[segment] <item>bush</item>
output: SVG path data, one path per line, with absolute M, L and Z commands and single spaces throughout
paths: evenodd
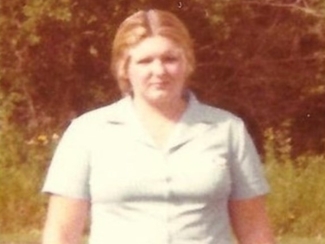
M 284 133 L 272 133 L 268 131 L 267 137 L 265 162 L 266 160 L 266 170 L 272 190 L 269 196 L 269 206 L 271 218 L 277 235 L 312 236 L 316 236 L 320 237 L 324 236 L 325 224 L 325 193 L 324 189 L 325 177 L 325 155 L 302 155 L 295 158 L 291 158 L 290 139 L 285 136 Z M 282 143 L 282 147 L 275 149 L 274 145 L 279 143 L 279 138 Z
M 19 232 L 29 230 L 40 229 L 45 213 L 45 197 L 40 194 L 40 191 L 48 161 L 54 144 L 45 135 L 41 135 L 36 138 L 26 141 L 24 134 L 16 128 L 8 128 L 0 133 L 0 220 L 1 232 L 8 233 Z
M 295 160 L 284 162 L 267 162 L 267 172 L 272 189 L 269 199 L 270 212 L 272 220 L 274 224 L 277 235 L 290 234 L 305 236 L 319 236 L 324 235 L 325 225 L 325 210 L 324 177 L 325 173 L 324 156 L 302 156 Z

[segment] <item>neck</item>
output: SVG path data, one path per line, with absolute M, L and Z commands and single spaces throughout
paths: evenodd
M 169 139 L 178 121 L 179 121 L 187 106 L 187 99 L 183 98 L 175 99 L 166 103 L 152 104 L 145 101 L 141 99 L 133 98 L 134 106 L 139 119 L 142 124 L 153 140 L 155 144 L 158 148 L 163 148 L 166 146 Z
M 185 96 L 179 98 L 162 102 L 152 103 L 145 101 L 141 99 L 134 98 L 134 102 L 135 108 L 137 112 L 142 118 L 143 119 L 148 119 L 159 118 L 173 122 L 176 122 L 181 116 L 185 110 L 187 106 L 187 99 Z

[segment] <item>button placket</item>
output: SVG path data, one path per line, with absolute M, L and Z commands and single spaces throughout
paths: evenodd
M 173 182 L 172 165 L 170 152 L 166 150 L 167 151 L 163 152 L 163 157 L 165 165 L 165 175 L 166 195 L 166 228 L 167 238 L 168 244 L 174 243 L 173 242 L 173 235 L 172 226 L 171 222 L 173 217 L 172 214 L 172 208 Z

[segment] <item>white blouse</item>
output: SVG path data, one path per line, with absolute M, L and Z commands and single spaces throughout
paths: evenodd
M 91 202 L 91 223 L 90 244 L 232 244 L 231 229 L 228 208 L 228 200 L 249 198 L 268 193 L 268 185 L 264 176 L 258 155 L 241 119 L 225 111 L 202 104 L 191 94 L 188 106 L 169 141 L 168 146 L 163 150 L 158 149 L 146 131 L 141 125 L 134 111 L 131 97 L 127 97 L 112 105 L 89 112 L 74 120 L 65 133 L 57 149 L 50 167 L 43 191 L 69 197 L 87 199 Z

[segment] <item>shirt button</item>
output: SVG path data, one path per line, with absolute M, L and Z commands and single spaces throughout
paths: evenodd
M 172 179 L 171 176 L 167 176 L 166 178 L 166 182 L 169 183 L 173 180 Z

